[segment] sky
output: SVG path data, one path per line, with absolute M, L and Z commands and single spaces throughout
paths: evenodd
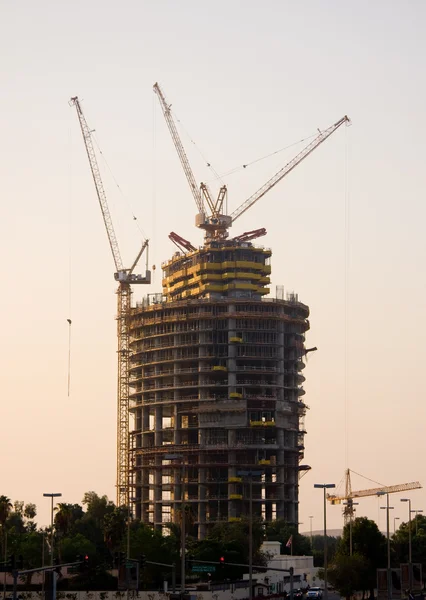
M 228 186 L 230 211 L 237 207 L 303 147 L 299 142 L 348 114 L 353 126 L 341 128 L 236 223 L 232 234 L 265 226 L 269 234 L 258 242 L 273 249 L 271 296 L 277 284 L 297 293 L 311 311 L 307 346 L 317 346 L 306 367 L 307 436 L 304 462 L 313 468 L 300 480 L 300 530 L 322 528 L 322 496 L 313 483 L 335 483 L 342 493 L 346 467 L 386 486 L 423 479 L 426 383 L 422 373 L 425 362 L 425 184 L 424 153 L 426 89 L 424 77 L 426 5 L 420 0 L 339 1 L 233 0 L 212 2 L 159 0 L 4 1 L 0 2 L 0 183 L 1 193 L 0 248 L 3 257 L 1 307 L 2 313 L 0 451 L 2 457 L 0 494 L 38 505 L 38 522 L 44 526 L 50 519 L 50 504 L 43 492 L 61 492 L 63 502 L 79 502 L 89 489 L 115 499 L 116 413 L 116 304 L 114 268 L 74 108 L 69 106 L 69 97 L 78 95 L 102 153 L 99 160 L 124 264 L 131 265 L 144 236 L 150 239 L 149 265 L 156 267 L 153 284 L 134 295 L 161 291 L 161 265 L 175 249 L 166 236 L 172 230 L 199 245 L 203 239 L 194 226 L 196 208 L 151 86 L 158 80 L 173 108 L 197 181 L 209 181 L 213 190 L 220 186 L 207 162 L 220 174 Z M 386 523 L 376 498 L 361 500 L 356 513 Z M 407 507 L 395 493 L 391 517 L 407 520 Z M 334 529 L 343 525 L 340 507 L 328 507 L 328 525 Z M 426 489 L 410 492 L 414 509 L 426 509 Z M 369 480 L 353 475 L 353 489 L 375 487 Z M 67 394 L 69 335 L 71 329 L 71 393 Z M 287 149 L 244 168 L 240 168 L 290 145 Z

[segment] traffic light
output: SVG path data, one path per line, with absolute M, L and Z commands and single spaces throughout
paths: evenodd
M 141 554 L 139 557 L 139 566 L 140 570 L 143 570 L 145 568 L 146 564 L 146 556 L 145 554 Z
M 221 556 L 219 560 L 219 564 L 220 568 L 223 568 L 225 565 L 225 557 L 223 556 Z
M 78 569 L 80 573 L 84 573 L 88 571 L 89 569 L 89 557 L 86 553 L 86 555 L 79 555 L 78 554 L 77 559 L 78 564 L 79 562 Z
M 10 572 L 14 571 L 16 567 L 16 563 L 15 556 L 16 555 L 12 554 L 8 556 L 7 567 Z

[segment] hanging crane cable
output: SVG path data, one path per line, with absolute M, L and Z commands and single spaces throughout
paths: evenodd
M 72 322 L 70 318 L 68 318 L 67 321 L 69 326 L 68 345 L 68 394 L 68 398 L 70 395 L 70 391 L 71 371 L 71 328 Z
M 174 116 L 175 120 L 183 131 L 189 140 L 194 146 L 201 157 L 205 164 L 215 176 L 215 177 L 212 181 L 220 180 L 223 185 L 224 183 L 222 177 L 216 170 L 212 165 L 210 161 L 206 158 L 204 154 L 200 148 L 186 129 L 183 124 L 181 120 L 179 119 L 174 111 L 170 110 L 170 113 Z
M 69 332 L 68 333 L 68 351 L 67 374 L 67 396 L 70 397 L 71 369 L 71 334 L 72 298 L 72 229 L 73 183 L 72 139 L 72 133 L 73 129 L 70 122 L 68 143 L 69 141 L 69 183 L 68 206 L 68 312 L 69 318 L 67 318 Z
M 253 160 L 252 161 L 238 166 L 220 175 L 216 179 L 212 179 L 206 182 L 210 183 L 219 178 L 222 182 L 222 178 L 227 177 L 236 173 L 266 159 L 278 154 L 299 144 L 309 140 L 317 136 L 317 132 L 300 140 L 284 147 Z
M 97 150 L 110 174 L 110 175 L 120 194 L 127 205 L 132 217 L 132 220 L 136 222 L 136 226 L 144 239 L 147 239 L 147 236 L 143 230 L 140 226 L 138 218 L 136 215 L 131 202 L 127 196 L 124 193 L 109 164 L 101 147 L 94 130 L 91 133 L 92 138 L 97 149 Z

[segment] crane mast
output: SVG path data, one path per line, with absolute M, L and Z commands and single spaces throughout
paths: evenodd
M 117 506 L 129 505 L 130 450 L 129 445 L 129 363 L 130 355 L 129 332 L 129 318 L 131 306 L 132 284 L 149 284 L 151 280 L 151 275 L 148 269 L 148 253 L 146 257 L 146 271 L 145 276 L 133 273 L 143 252 L 148 248 L 148 239 L 144 241 L 130 269 L 124 269 L 116 236 L 94 148 L 90 129 L 84 116 L 78 97 L 73 97 L 70 102 L 76 109 L 102 214 L 116 270 L 114 277 L 119 283 L 117 291 L 117 332 L 118 346 L 117 355 L 118 359 L 117 380 L 117 455 L 116 472 Z
M 185 174 L 198 209 L 195 222 L 197 227 L 205 230 L 207 239 L 219 239 L 227 236 L 227 230 L 231 225 L 231 220 L 229 216 L 220 213 L 226 193 L 226 186 L 222 186 L 219 192 L 217 200 L 213 201 L 207 185 L 203 183 L 198 187 L 191 167 L 178 132 L 170 109 L 171 105 L 167 103 L 163 92 L 158 83 L 154 83 L 153 89 L 159 99 L 160 105 Z M 206 202 L 212 214 L 207 215 L 204 199 Z
M 117 272 L 123 271 L 123 265 L 117 239 L 115 233 L 111 216 L 108 205 L 106 196 L 93 144 L 91 132 L 83 113 L 78 97 L 72 97 L 71 102 L 76 108 L 77 114 L 79 121 L 92 174 L 107 234 L 115 265 Z
M 180 160 L 189 185 L 198 209 L 201 219 L 205 218 L 205 209 L 202 197 L 194 176 L 189 162 L 172 116 L 170 108 L 172 106 L 168 104 L 162 91 L 158 83 L 155 83 L 153 87 L 154 91 L 158 96 L 163 113 L 171 135 Z

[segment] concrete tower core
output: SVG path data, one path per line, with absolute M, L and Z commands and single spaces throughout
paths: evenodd
M 271 250 L 235 240 L 210 241 L 199 249 L 185 254 L 177 253 L 163 265 L 163 293 L 149 296 L 132 309 L 130 321 L 130 409 L 134 416 L 134 427 L 130 435 L 130 495 L 136 517 L 158 529 L 169 521 L 179 522 L 182 490 L 191 524 L 191 533 L 202 540 L 216 522 L 236 521 L 249 514 L 249 483 L 240 471 L 259 473 L 252 476 L 253 514 L 267 521 L 282 518 L 294 524 L 298 523 L 298 482 L 304 446 L 303 418 L 307 407 L 303 402 L 304 334 L 309 328 L 309 309 L 293 295 L 286 299 L 262 297 L 269 293 Z

